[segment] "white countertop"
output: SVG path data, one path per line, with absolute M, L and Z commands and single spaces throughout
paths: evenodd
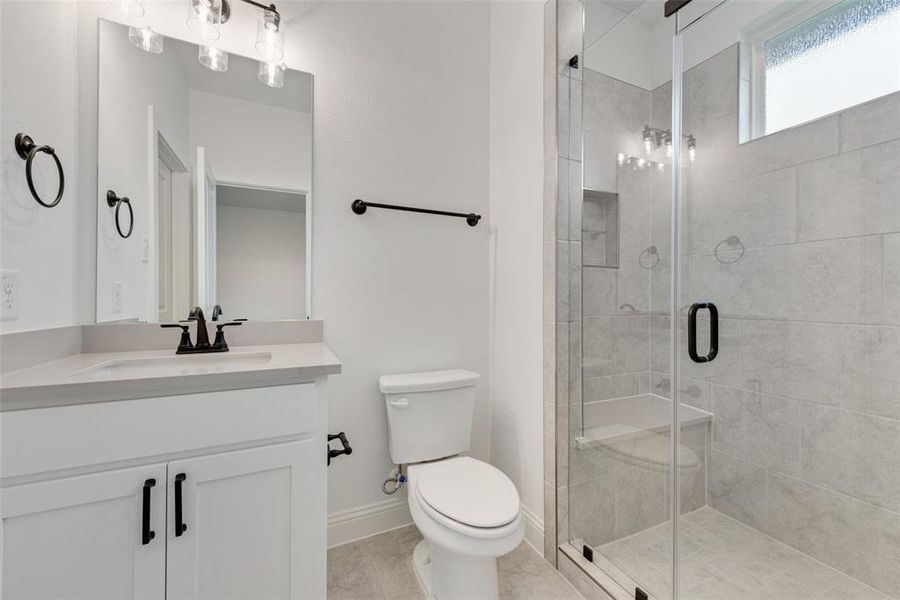
M 322 342 L 231 347 L 229 352 L 176 356 L 173 350 L 83 353 L 0 375 L 0 411 L 5 411 L 87 403 L 298 383 L 341 372 L 341 363 Z M 140 369 L 115 371 L 104 367 L 124 363 L 140 364 Z

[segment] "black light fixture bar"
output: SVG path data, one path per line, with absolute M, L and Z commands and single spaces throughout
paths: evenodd
M 369 207 L 437 215 L 464 218 L 469 225 L 473 227 L 476 226 L 482 217 L 474 213 L 461 213 L 422 208 L 397 205 L 367 202 L 361 199 L 357 199 L 352 202 L 351 207 L 352 211 L 358 215 L 364 214 Z
M 275 4 L 271 4 L 267 5 L 257 2 L 253 0 L 240 0 L 243 2 L 256 7 L 262 10 L 270 12 L 274 14 L 276 18 L 276 25 L 280 26 L 280 14 L 276 8 Z

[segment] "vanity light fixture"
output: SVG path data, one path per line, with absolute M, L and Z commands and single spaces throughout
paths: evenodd
M 230 17 L 230 6 L 226 0 L 190 0 L 186 23 L 189 29 L 202 39 L 207 40 L 217 40 L 221 36 L 218 26 L 228 21 Z
M 633 171 L 640 171 L 650 169 L 655 169 L 659 171 L 665 171 L 665 164 L 661 162 L 658 162 L 638 156 L 626 155 L 622 153 L 617 153 L 617 163 L 619 167 L 625 167 L 629 168 Z
M 155 32 L 148 26 L 141 28 L 133 27 L 129 27 L 129 41 L 135 46 L 147 52 L 155 54 L 159 54 L 163 52 L 163 36 Z
M 673 136 L 671 130 L 667 129 L 665 130 L 654 128 L 646 124 L 642 131 L 642 137 L 643 147 L 646 154 L 651 154 L 661 147 L 665 146 L 665 156 L 670 159 L 673 155 Z M 696 158 L 696 138 L 692 135 L 683 135 L 688 151 L 688 157 L 691 162 L 694 162 Z
M 264 62 L 271 63 L 278 63 L 284 58 L 284 37 L 283 30 L 280 26 L 280 14 L 275 10 L 263 9 L 258 19 L 257 32 L 255 47 L 257 52 Z
M 199 48 L 199 62 L 204 66 L 213 71 L 220 72 L 225 72 L 228 68 L 228 53 L 216 47 L 201 45 Z
M 644 151 L 647 154 L 651 154 L 658 145 L 657 130 L 652 129 L 649 125 L 646 124 L 642 132 L 642 136 Z
M 254 0 L 239 0 L 261 10 L 258 22 L 255 46 L 258 54 L 265 62 L 272 63 L 280 62 L 284 56 L 284 35 L 281 25 L 281 16 L 274 4 L 265 5 Z M 224 24 L 230 19 L 231 11 L 229 0 L 190 0 L 187 23 L 188 27 L 203 40 L 216 40 L 220 37 L 219 26 Z
M 259 81 L 272 88 L 281 88 L 284 84 L 284 76 L 286 67 L 284 63 L 272 63 L 260 62 L 258 76 Z

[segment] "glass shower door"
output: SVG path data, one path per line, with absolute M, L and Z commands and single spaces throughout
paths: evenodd
M 900 208 L 900 0 L 849 0 L 830 2 L 749 3 L 730 0 L 696 20 L 682 10 L 672 56 L 683 90 L 673 102 L 678 223 L 675 241 L 677 305 L 673 363 L 679 427 L 674 446 L 677 480 L 677 588 L 681 599 L 718 598 L 900 598 Z
M 666 369 L 667 342 L 653 333 L 668 330 L 671 312 L 668 307 L 672 255 L 667 223 L 672 201 L 670 136 L 671 104 L 671 64 L 668 57 L 647 52 L 666 31 L 669 44 L 675 32 L 674 20 L 665 18 L 659 2 L 616 3 L 588 0 L 585 4 L 584 58 L 578 87 L 583 138 L 583 164 L 574 165 L 581 170 L 580 217 L 580 314 L 576 320 L 581 334 L 575 364 L 578 389 L 571 401 L 568 472 L 569 542 L 615 580 L 621 593 L 633 598 L 638 589 L 656 598 L 671 597 L 673 569 L 671 450 L 672 413 Z

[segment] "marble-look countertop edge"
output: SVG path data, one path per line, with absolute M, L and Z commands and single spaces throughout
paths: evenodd
M 114 359 L 125 358 L 170 356 L 171 352 L 164 351 L 95 353 L 75 355 L 0 376 L 0 412 L 188 394 L 239 389 L 247 389 L 310 382 L 317 378 L 341 373 L 342 365 L 323 343 L 311 343 L 286 344 L 234 347 L 233 351 L 250 353 L 264 351 L 273 353 L 272 364 L 255 365 L 210 373 L 196 373 L 112 378 L 99 376 L 94 378 L 72 378 L 72 373 L 90 368 Z

